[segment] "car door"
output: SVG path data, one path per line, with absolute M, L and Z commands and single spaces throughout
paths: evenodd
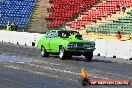
M 46 38 L 44 42 L 44 46 L 47 51 L 50 51 L 50 41 L 52 37 L 52 32 L 48 32 L 46 35 Z
M 59 46 L 58 43 L 57 33 L 58 32 L 54 31 L 52 33 L 52 38 L 50 40 L 50 50 L 53 52 L 57 52 L 58 46 Z

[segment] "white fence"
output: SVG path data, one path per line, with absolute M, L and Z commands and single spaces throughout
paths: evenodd
M 94 51 L 94 55 L 97 55 L 109 57 L 113 57 L 127 59 L 131 59 L 132 57 L 132 41 L 128 40 L 128 41 L 112 40 L 102 39 L 94 39 L 94 40 L 96 44 L 96 50 Z
M 9 31 L 1 30 L 0 33 L 0 42 L 4 42 L 16 44 L 22 45 L 33 46 L 37 46 L 37 44 L 38 40 L 45 34 L 31 33 L 21 32 Z
M 98 39 L 91 39 L 89 40 L 94 40 L 96 44 L 96 50 L 94 51 L 94 55 L 97 55 L 109 57 L 115 57 L 119 58 L 128 59 L 132 58 L 132 41 L 126 41 L 114 40 Z M 19 32 L 11 31 L 7 31 L 1 30 L 0 33 L 0 42 L 6 42 L 16 44 L 22 45 L 33 46 L 37 46 L 38 39 L 39 40 L 44 34 L 33 33 Z

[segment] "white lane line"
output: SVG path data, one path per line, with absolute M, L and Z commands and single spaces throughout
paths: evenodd
M 69 70 L 65 70 L 53 68 L 50 67 L 37 65 L 33 64 L 28 64 L 32 67 L 42 68 L 48 70 L 61 72 L 66 73 L 77 75 L 81 76 L 82 74 L 81 73 L 73 72 Z M 90 77 L 95 78 L 104 79 L 108 79 L 108 78 L 94 75 L 89 75 Z
M 69 70 L 63 70 L 49 67 L 37 65 L 33 64 L 29 64 L 30 67 L 33 67 L 45 69 L 47 70 L 60 72 L 65 73 L 76 75 L 81 76 L 83 75 L 81 73 L 73 72 Z M 100 75 L 90 75 L 92 74 L 88 75 L 93 78 L 102 79 L 109 79 L 105 77 L 101 77 Z M 10 66 L 6 65 L 6 67 L 7 67 L 20 70 L 21 68 L 22 70 L 22 68 L 14 66 Z M 39 72 L 38 71 L 38 73 L 39 73 Z M 41 71 L 41 73 L 42 73 L 42 72 Z
M 68 70 L 64 70 L 53 68 L 50 67 L 37 65 L 33 64 L 29 64 L 29 66 L 38 68 L 42 68 L 47 70 L 56 71 L 67 73 L 78 75 L 81 75 L 81 73 L 72 72 Z
M 5 65 L 5 67 L 11 68 L 17 70 L 23 70 L 33 73 L 41 75 L 46 75 L 50 77 L 56 78 L 60 78 L 60 76 L 49 74 L 42 72 L 35 71 L 31 70 L 28 69 L 28 70 L 18 67 Z M 77 81 L 77 80 L 69 78 L 62 78 L 64 79 L 73 81 Z
M 56 65 L 59 66 L 57 65 L 62 65 L 60 64 L 53 63 L 49 62 L 51 63 L 47 62 L 42 62 L 46 64 Z
M 47 64 L 59 66 L 62 64 L 51 63 L 50 61 L 50 63 L 45 61 L 46 62 L 39 61 L 35 61 L 38 62 L 39 62 L 43 64 L 44 63 L 45 64 Z

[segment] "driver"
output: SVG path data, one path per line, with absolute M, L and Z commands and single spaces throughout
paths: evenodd
M 62 33 L 62 37 L 66 37 L 66 34 L 64 33 Z

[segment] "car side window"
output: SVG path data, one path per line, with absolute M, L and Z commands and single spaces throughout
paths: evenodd
M 47 38 L 51 38 L 52 32 L 48 32 L 47 36 L 45 37 Z
M 49 32 L 46 37 L 47 38 L 53 38 L 57 37 L 57 33 L 55 32 Z
M 56 38 L 57 37 L 57 33 L 56 32 L 52 32 L 51 38 L 52 36 L 52 38 Z

